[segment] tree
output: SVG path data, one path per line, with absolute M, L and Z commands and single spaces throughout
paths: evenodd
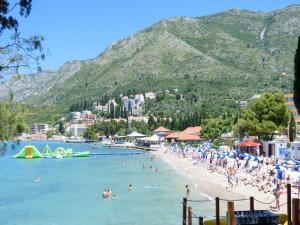
M 90 126 L 88 126 L 83 135 L 83 137 L 91 140 L 97 140 L 97 135 L 95 127 L 92 125 Z
M 285 103 L 284 95 L 281 93 L 265 93 L 259 98 L 255 99 L 250 102 L 246 108 L 241 111 L 241 117 L 239 120 L 239 129 L 243 130 L 249 135 L 258 136 L 259 139 L 268 139 L 272 140 L 275 131 L 281 131 L 287 128 L 290 117 L 290 111 Z
M 294 83 L 294 102 L 298 112 L 300 113 L 300 36 L 299 34 L 298 41 L 298 46 L 296 50 L 294 61 L 294 74 L 295 78 Z
M 296 134 L 296 126 L 295 119 L 293 113 L 291 113 L 291 117 L 289 127 L 289 141 L 292 142 L 295 140 Z
M 31 12 L 32 4 L 32 0 L 23 0 L 13 1 L 13 5 L 8 0 L 0 0 L 0 37 L 5 38 L 10 36 L 11 37 L 7 42 L 7 43 L 0 47 L 0 79 L 8 75 L 18 75 L 20 68 L 25 67 L 31 67 L 33 63 L 36 63 L 37 69 L 40 70 L 39 61 L 45 57 L 42 46 L 43 37 L 37 35 L 27 38 L 22 37 L 18 30 L 19 24 L 18 20 L 22 17 L 27 18 Z M 15 10 L 18 10 L 20 18 L 17 19 L 18 15 Z
M 59 133 L 64 134 L 65 132 L 65 130 L 64 125 L 62 121 L 59 122 L 59 128 L 58 126 Z
M 23 109 L 18 105 L 12 102 L 7 102 L 9 103 L 0 103 L 0 141 L 8 140 L 20 134 L 27 129 L 27 126 L 22 115 L 22 111 Z

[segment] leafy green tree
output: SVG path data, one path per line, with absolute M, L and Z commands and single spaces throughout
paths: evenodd
M 58 126 L 59 133 L 64 134 L 65 133 L 65 129 L 64 125 L 62 121 L 59 122 L 59 128 Z
M 295 78 L 294 83 L 294 102 L 298 112 L 300 113 L 300 36 L 299 34 L 298 41 L 298 46 L 296 50 L 294 61 L 294 74 Z
M 46 132 L 47 139 L 51 138 L 55 133 L 54 131 L 50 130 Z
M 32 5 L 32 0 L 22 0 L 14 1 L 4 0 L 0 0 L 0 37 L 5 35 L 7 37 L 11 36 L 11 38 L 8 42 L 4 44 L 3 41 L 0 45 L 0 79 L 6 75 L 11 74 L 17 74 L 16 79 L 19 75 L 18 74 L 20 68 L 25 67 L 31 67 L 34 62 L 40 71 L 39 63 L 38 62 L 46 56 L 43 53 L 42 42 L 44 38 L 36 35 L 28 38 L 23 38 L 19 31 L 19 22 L 17 18 L 18 14 L 22 17 L 28 17 L 31 11 Z
M 240 129 L 244 130 L 248 135 L 258 136 L 259 139 L 273 139 L 273 135 L 275 131 L 281 131 L 287 128 L 290 117 L 290 111 L 285 103 L 284 94 L 277 92 L 279 93 L 267 93 L 263 94 L 260 98 L 255 99 L 250 102 L 247 107 L 241 111 L 241 117 L 238 123 Z
M 296 134 L 296 126 L 295 119 L 293 113 L 291 113 L 291 117 L 289 125 L 289 141 L 292 142 L 295 140 Z
M 232 128 L 232 119 L 227 117 L 223 118 L 222 117 L 220 118 L 212 118 L 204 120 L 204 121 L 201 127 L 202 127 L 201 134 L 204 139 L 210 140 L 214 141 L 215 139 L 219 138 L 222 133 L 230 131 Z
M 27 130 L 27 126 L 25 122 L 24 118 L 22 115 L 22 107 L 15 103 L 11 102 L 7 103 L 0 103 L 0 141 L 8 140 L 16 136 L 21 134 L 23 131 Z
M 97 133 L 95 128 L 92 124 L 91 126 L 88 126 L 83 135 L 84 138 L 92 140 L 97 140 Z

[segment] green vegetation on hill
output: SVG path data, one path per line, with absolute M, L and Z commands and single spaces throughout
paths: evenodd
M 29 104 L 50 106 L 61 114 L 65 113 L 72 104 L 86 100 L 95 101 L 105 95 L 113 96 L 119 93 L 125 93 L 132 88 L 139 92 L 171 90 L 177 88 L 184 95 L 186 102 L 168 99 L 160 102 L 149 102 L 148 112 L 154 113 L 158 108 L 165 109 L 160 111 L 168 115 L 174 113 L 179 109 L 183 111 L 189 109 L 190 98 L 194 102 L 193 107 L 204 108 L 209 114 L 220 115 L 236 107 L 237 102 L 241 100 L 247 100 L 255 94 L 267 91 L 274 91 L 291 92 L 293 79 L 293 59 L 300 28 L 300 6 L 292 6 L 281 10 L 277 10 L 269 13 L 262 13 L 244 10 L 231 10 L 210 16 L 200 17 L 177 17 L 161 21 L 148 28 L 117 42 L 109 47 L 95 59 L 84 62 L 69 62 L 56 72 L 49 72 L 47 76 L 43 74 L 41 82 L 38 75 L 34 75 L 34 82 L 44 84 L 43 89 L 38 86 L 31 87 L 32 79 L 26 76 L 17 81 L 11 81 L 9 86 L 6 84 L 0 85 L 0 98 L 6 96 L 10 89 L 16 98 Z M 17 90 L 14 94 L 14 84 L 17 84 Z M 53 117 L 50 109 L 48 116 Z M 170 108 L 169 103 L 174 109 Z

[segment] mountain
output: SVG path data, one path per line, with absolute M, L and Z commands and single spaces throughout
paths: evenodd
M 118 93 L 125 93 L 129 90 L 137 92 L 154 91 L 178 88 L 183 94 L 194 93 L 199 101 L 215 102 L 222 105 L 226 99 L 237 100 L 246 100 L 255 94 L 270 90 L 278 90 L 288 92 L 292 91 L 294 54 L 300 29 L 300 5 L 294 5 L 283 9 L 265 13 L 239 9 L 234 9 L 213 15 L 201 17 L 176 17 L 160 21 L 153 25 L 113 44 L 97 57 L 88 61 L 74 61 L 66 63 L 58 71 L 47 71 L 37 74 L 23 76 L 0 85 L 0 99 L 6 99 L 9 93 L 13 94 L 15 100 L 37 105 L 49 105 L 63 109 L 75 102 L 86 99 L 96 100 L 105 94 L 112 95 Z

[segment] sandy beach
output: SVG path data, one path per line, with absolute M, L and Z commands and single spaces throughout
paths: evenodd
M 270 204 L 263 204 L 255 201 L 254 205 L 255 209 L 260 209 L 269 210 L 275 206 L 275 196 L 271 193 L 265 193 L 257 190 L 256 187 L 248 186 L 240 183 L 238 187 L 234 187 L 231 191 L 227 187 L 227 178 L 224 176 L 215 172 L 211 172 L 204 168 L 193 164 L 191 160 L 187 158 L 178 157 L 172 154 L 166 153 L 162 150 L 158 150 L 150 152 L 168 164 L 179 174 L 185 177 L 188 181 L 191 189 L 191 193 L 196 192 L 202 192 L 204 197 L 214 200 L 217 196 L 221 199 L 235 200 L 240 199 L 248 199 L 244 201 L 235 201 L 235 210 L 249 210 L 250 204 L 249 196 L 254 196 L 255 199 L 264 202 L 268 203 L 273 202 Z M 226 205 L 226 201 L 220 201 L 221 211 L 220 215 L 225 215 L 227 207 Z M 286 194 L 282 194 L 280 200 L 280 204 L 286 203 Z M 286 204 L 280 208 L 280 211 L 274 211 L 277 213 L 286 213 Z M 190 199 L 193 199 L 192 193 L 191 195 Z

